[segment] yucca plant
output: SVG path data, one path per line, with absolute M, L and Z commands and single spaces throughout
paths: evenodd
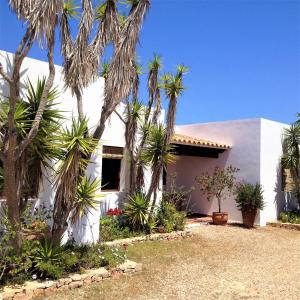
M 53 216 L 53 221 L 52 234 L 54 242 L 59 242 L 67 227 L 67 221 L 76 202 L 77 188 L 83 179 L 86 168 L 89 162 L 88 158 L 97 146 L 97 142 L 91 137 L 86 135 L 88 128 L 87 118 L 77 120 L 73 119 L 72 120 L 71 128 L 66 128 L 62 130 L 61 135 L 58 139 L 59 143 L 58 146 L 62 148 L 63 154 L 59 162 L 56 176 L 55 185 L 57 189 L 56 191 Z
M 169 104 L 167 113 L 166 128 L 166 143 L 169 143 L 171 139 L 174 132 L 174 129 L 176 113 L 177 100 L 184 90 L 183 81 L 183 75 L 189 70 L 183 65 L 177 66 L 177 71 L 176 75 L 166 74 L 162 77 L 162 85 L 161 85 L 164 90 L 166 95 L 169 100 Z
M 97 178 L 91 179 L 93 178 L 89 177 L 84 176 L 82 180 L 79 183 L 76 194 L 75 199 L 71 220 L 73 224 L 76 223 L 77 220 L 81 219 L 83 215 L 87 213 L 91 213 L 95 208 L 98 202 L 96 199 L 100 197 L 100 194 L 97 194 L 99 191 L 101 187 L 101 183 L 99 179 Z
M 63 253 L 63 249 L 58 245 L 54 245 L 49 239 L 46 238 L 41 241 L 39 241 L 36 250 L 30 258 L 33 263 L 32 273 L 37 274 L 39 278 L 53 278 L 55 279 L 61 276 L 63 269 L 61 265 L 61 258 Z
M 149 134 L 146 141 L 145 145 L 142 151 L 142 161 L 151 168 L 152 174 L 150 186 L 148 191 L 147 196 L 149 202 L 153 193 L 154 195 L 151 207 L 150 214 L 152 214 L 154 210 L 156 203 L 156 194 L 159 184 L 161 173 L 167 166 L 167 164 L 175 161 L 175 156 L 173 152 L 174 147 L 170 144 L 166 144 L 166 128 L 161 124 L 156 125 L 152 125 L 149 129 Z
M 139 192 L 129 196 L 128 201 L 125 205 L 124 211 L 124 215 L 126 216 L 129 223 L 130 223 L 134 230 L 140 230 L 144 228 L 147 222 L 148 218 L 149 206 L 149 202 L 145 196 L 144 194 Z
M 284 129 L 283 138 L 283 150 L 282 163 L 283 167 L 290 170 L 293 180 L 293 188 L 292 192 L 294 192 L 296 196 L 297 200 L 300 206 L 300 126 L 297 122 L 293 124 L 288 128 Z
M 59 95 L 58 89 L 54 88 L 49 91 L 46 105 L 43 114 L 43 119 L 40 124 L 38 132 L 26 150 L 16 162 L 19 181 L 16 183 L 19 185 L 20 211 L 22 211 L 26 205 L 26 198 L 29 196 L 38 196 L 38 192 L 42 173 L 42 167 L 51 167 L 50 161 L 59 157 L 59 148 L 53 147 L 60 124 L 63 119 L 61 112 L 55 107 L 59 104 L 55 101 Z M 46 78 L 44 77 L 41 79 L 38 78 L 35 87 L 28 78 L 26 84 L 26 91 L 24 99 L 17 102 L 14 119 L 15 124 L 17 131 L 17 138 L 21 141 L 29 132 L 35 118 L 46 83 Z M 0 101 L 0 119 L 2 124 L 1 131 L 1 135 L 4 136 L 7 134 L 8 126 L 8 115 L 9 105 L 7 101 Z
M 130 172 L 129 176 L 130 180 L 129 187 L 129 192 L 132 193 L 136 186 L 136 169 L 137 159 L 135 151 L 136 149 L 136 138 L 139 126 L 141 122 L 143 111 L 143 107 L 142 103 L 135 99 L 132 103 L 128 103 L 125 115 L 125 134 L 126 148 L 129 154 L 129 158 Z

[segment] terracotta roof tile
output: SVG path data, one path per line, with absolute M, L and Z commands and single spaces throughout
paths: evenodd
M 223 143 L 215 142 L 209 140 L 201 139 L 180 134 L 174 134 L 172 138 L 172 143 L 176 144 L 176 143 L 180 144 L 191 145 L 207 147 L 212 148 L 226 149 L 230 149 L 232 147 Z

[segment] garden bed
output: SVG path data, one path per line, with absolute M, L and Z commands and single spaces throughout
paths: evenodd
M 272 227 L 283 228 L 292 230 L 296 230 L 300 231 L 300 224 L 285 223 L 279 222 L 268 222 L 267 225 Z
M 40 296 L 48 296 L 56 291 L 60 291 L 79 288 L 87 285 L 93 282 L 99 282 L 116 274 L 124 274 L 122 273 L 131 274 L 137 272 L 141 270 L 141 264 L 139 264 L 129 260 L 127 260 L 122 264 L 116 267 L 111 269 L 101 268 L 96 269 L 88 270 L 82 274 L 71 274 L 66 277 L 58 279 L 60 280 L 34 281 L 29 281 L 22 285 L 8 286 L 4 287 L 3 291 L 0 295 L 0 299 L 3 300 L 20 299 L 25 300 Z

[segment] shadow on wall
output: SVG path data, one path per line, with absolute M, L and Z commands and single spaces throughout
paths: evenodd
M 281 163 L 279 162 L 277 166 L 277 178 L 276 185 L 274 190 L 276 194 L 274 201 L 275 205 L 276 205 L 277 215 L 277 219 L 278 219 L 281 212 L 286 211 L 297 210 L 298 206 L 297 200 L 293 192 L 284 191 L 283 176 L 282 172 Z
M 101 199 L 100 208 L 100 216 L 103 217 L 107 215 L 107 211 L 111 208 L 118 208 L 122 209 L 124 205 L 126 198 L 126 192 L 111 192 L 113 193 L 108 193 Z
M 11 76 L 13 69 L 13 62 L 11 59 L 13 59 L 13 56 L 10 58 L 8 54 L 4 55 L 3 53 L 0 53 L 0 62 L 2 62 L 3 67 L 6 72 Z M 7 82 L 3 79 L 1 77 L 0 84 L 0 97 L 2 97 L 7 98 L 9 94 L 9 86 Z M 20 91 L 22 96 L 24 96 L 22 92 L 26 90 L 26 86 L 20 79 Z M 29 69 L 25 69 L 20 72 L 20 78 L 22 79 L 28 70 Z

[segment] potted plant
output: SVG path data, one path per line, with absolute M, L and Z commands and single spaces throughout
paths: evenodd
M 254 226 L 254 223 L 257 212 L 257 210 L 261 210 L 264 208 L 263 193 L 262 186 L 258 183 L 254 184 L 246 183 L 240 183 L 236 189 L 236 200 L 237 206 L 242 213 L 243 222 L 244 226 L 250 228 Z
M 212 175 L 207 172 L 200 175 L 196 177 L 196 180 L 199 185 L 201 191 L 206 194 L 208 202 L 216 198 L 218 202 L 218 212 L 213 212 L 212 218 L 213 220 L 213 224 L 220 225 L 226 225 L 228 220 L 228 213 L 222 211 L 221 204 L 221 200 L 225 200 L 226 197 L 234 190 L 235 186 L 235 173 L 240 170 L 230 165 L 227 168 L 223 169 L 216 167 Z

